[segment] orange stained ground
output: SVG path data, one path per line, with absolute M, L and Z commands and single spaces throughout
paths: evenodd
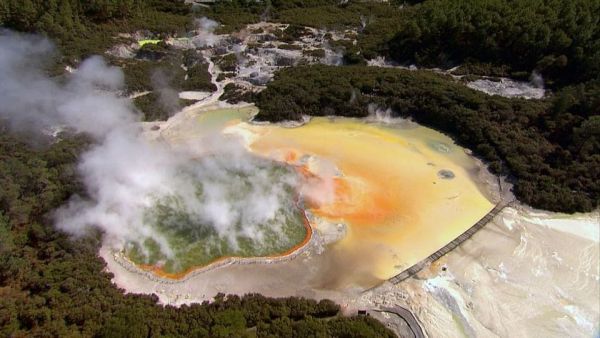
M 347 225 L 347 236 L 329 248 L 335 252 L 338 263 L 347 265 L 350 272 L 355 266 L 359 274 L 368 274 L 377 279 L 388 278 L 423 259 L 461 234 L 487 213 L 493 206 L 482 194 L 468 172 L 476 168 L 474 161 L 442 134 L 423 127 L 396 130 L 349 119 L 331 120 L 318 117 L 302 127 L 286 128 L 270 125 L 262 126 L 243 123 L 229 128 L 229 132 L 251 135 L 249 148 L 257 154 L 303 167 L 306 172 L 302 191 L 310 211 L 332 222 L 341 222 Z M 451 170 L 456 176 L 452 179 L 440 179 L 437 174 L 440 169 Z M 442 144 L 447 153 L 436 150 L 435 144 Z M 353 273 L 348 273 L 346 283 L 352 284 Z M 357 280 L 364 280 L 367 276 L 356 276 Z

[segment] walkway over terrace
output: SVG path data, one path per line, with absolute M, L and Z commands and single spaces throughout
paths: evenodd
M 462 243 L 473 236 L 476 232 L 482 228 L 487 224 L 498 214 L 513 202 L 500 202 L 482 218 L 470 228 L 449 243 L 421 261 L 391 278 L 388 281 L 394 284 L 397 284 L 414 275 L 427 266 L 454 249 Z

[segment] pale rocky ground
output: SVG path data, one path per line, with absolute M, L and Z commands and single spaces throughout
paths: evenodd
M 600 212 L 575 215 L 566 215 L 543 212 L 520 206 L 513 208 L 507 208 L 490 223 L 458 248 L 415 276 L 395 286 L 388 283 L 372 291 L 361 295 L 356 301 L 359 307 L 365 308 L 394 305 L 402 305 L 414 312 L 429 337 L 589 337 L 598 335 L 600 314 L 599 305 L 600 288 L 599 279 L 600 249 L 599 244 Z
M 473 81 L 467 82 L 466 86 L 472 89 L 483 92 L 489 95 L 496 95 L 509 98 L 542 99 L 546 93 L 541 80 L 538 76 L 531 76 L 534 78 L 531 82 L 518 81 L 507 78 L 502 78 L 486 77 Z M 407 67 L 395 63 L 382 57 L 379 57 L 368 61 L 368 65 L 375 67 L 395 68 L 411 70 L 419 69 L 413 65 Z M 436 68 L 431 70 L 443 74 L 449 75 L 458 80 L 464 77 L 455 75 L 452 72 L 455 68 L 447 70 Z
M 218 35 L 213 33 L 214 28 L 198 27 L 190 37 L 180 38 L 169 38 L 165 40 L 166 44 L 178 49 L 198 49 L 205 60 L 211 66 L 210 71 L 213 76 L 213 83 L 217 83 L 217 78 L 222 72 L 228 76 L 218 82 L 219 94 L 216 98 L 223 94 L 222 90 L 228 83 L 233 83 L 246 91 L 255 92 L 263 90 L 267 82 L 271 80 L 278 69 L 303 64 L 313 64 L 317 63 L 333 65 L 342 65 L 343 50 L 330 47 L 329 38 L 334 41 L 352 36 L 357 32 L 351 30 L 340 32 L 322 30 L 306 27 L 304 35 L 296 41 L 289 43 L 280 41 L 277 35 L 286 29 L 289 25 L 274 23 L 262 22 L 256 24 L 252 24 L 241 30 L 232 34 L 224 34 Z M 114 57 L 129 59 L 134 58 L 141 46 L 139 41 L 148 40 L 154 38 L 147 32 L 140 31 L 133 34 L 120 34 L 119 38 L 126 39 L 131 42 L 116 44 L 105 53 Z M 210 93 L 189 91 L 181 93 L 179 98 L 192 100 L 205 101 Z M 220 60 L 228 56 L 235 56 L 235 71 L 224 72 L 218 65 Z M 319 57 L 310 55 L 310 51 L 321 50 L 325 56 Z M 150 93 L 142 92 L 131 95 L 131 99 Z M 293 46 L 294 49 L 286 49 L 285 46 Z
M 228 80 L 248 89 L 249 90 L 256 91 L 263 89 L 267 82 L 271 80 L 275 72 L 280 68 L 294 66 L 300 64 L 311 64 L 318 63 L 336 65 L 342 64 L 342 50 L 335 50 L 330 46 L 326 37 L 328 33 L 333 35 L 333 39 L 344 37 L 344 33 L 334 33 L 324 30 L 319 30 L 306 27 L 306 33 L 300 39 L 291 43 L 287 43 L 279 40 L 277 34 L 285 30 L 289 25 L 282 24 L 262 22 L 256 24 L 248 25 L 245 29 L 230 35 L 217 35 L 214 43 L 207 49 L 214 61 L 218 61 L 219 59 L 228 55 L 235 55 L 237 63 L 234 73 Z M 312 56 L 306 53 L 321 49 L 324 53 L 323 57 Z M 296 49 L 284 49 L 285 46 L 292 46 Z
M 484 92 L 489 95 L 497 95 L 510 98 L 516 97 L 530 99 L 540 99 L 544 97 L 545 93 L 544 88 L 535 85 L 529 82 L 525 82 L 517 81 L 506 78 L 501 78 L 499 79 L 481 79 L 466 83 L 469 88 Z
M 221 82 L 223 86 L 229 83 L 233 83 L 247 91 L 255 92 L 262 91 L 278 69 L 303 64 L 313 64 L 342 65 L 344 49 L 332 47 L 330 41 L 347 40 L 356 42 L 356 30 L 334 31 L 305 27 L 305 34 L 299 39 L 291 43 L 280 41 L 277 34 L 285 30 L 289 25 L 276 23 L 260 22 L 232 34 L 217 35 L 198 27 L 195 35 L 188 38 L 170 38 L 164 41 L 173 47 L 181 49 L 201 49 L 205 58 L 216 63 L 225 56 L 234 55 L 236 59 L 235 71 L 228 73 L 227 78 Z M 483 92 L 489 95 L 497 95 L 510 98 L 540 99 L 544 97 L 545 91 L 540 81 L 523 82 L 505 78 L 487 77 L 465 83 L 469 88 Z M 105 53 L 122 58 L 133 58 L 141 46 L 138 42 L 117 44 Z M 417 66 L 403 66 L 381 57 L 367 61 L 368 66 L 397 68 L 417 71 Z M 151 38 L 144 31 L 133 34 L 126 34 L 120 37 L 138 41 Z M 181 98 L 192 99 L 203 96 L 203 93 L 186 92 Z M 452 70 L 435 69 L 430 70 L 449 75 L 458 80 L 462 77 L 451 74 Z M 311 56 L 310 51 L 323 50 L 324 57 Z M 216 77 L 223 71 L 217 66 L 212 69 Z M 296 49 L 286 49 L 285 46 L 291 46 Z

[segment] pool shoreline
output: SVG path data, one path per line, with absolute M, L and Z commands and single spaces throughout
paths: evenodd
M 145 264 L 137 264 L 127 257 L 123 251 L 119 252 L 120 260 L 121 265 L 126 264 L 136 269 L 145 274 L 149 273 L 156 278 L 172 281 L 182 282 L 198 274 L 222 267 L 234 264 L 268 264 L 293 259 L 304 251 L 313 238 L 315 233 L 306 213 L 306 209 L 302 205 L 299 199 L 296 203 L 302 214 L 303 225 L 306 231 L 306 235 L 302 241 L 282 253 L 273 255 L 244 257 L 238 256 L 226 256 L 220 257 L 204 265 L 200 265 L 189 268 L 182 272 L 176 273 L 165 272 L 161 267 L 155 265 Z

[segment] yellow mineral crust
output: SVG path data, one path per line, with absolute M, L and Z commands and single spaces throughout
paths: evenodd
M 348 270 L 358 266 L 361 274 L 366 273 L 377 279 L 388 278 L 423 259 L 460 235 L 486 214 L 493 206 L 480 191 L 468 171 L 476 169 L 474 161 L 447 137 L 427 128 L 396 129 L 367 124 L 360 120 L 315 118 L 305 125 L 297 128 L 287 128 L 275 125 L 254 125 L 243 123 L 228 126 L 228 132 L 243 135 L 248 147 L 256 154 L 303 167 L 311 177 L 304 180 L 305 199 L 311 212 L 332 222 L 344 223 L 347 227 L 347 235 L 328 249 L 335 251 L 338 264 L 344 264 Z M 451 171 L 455 176 L 449 179 L 439 176 L 440 170 Z M 357 280 L 367 277 L 356 275 Z

